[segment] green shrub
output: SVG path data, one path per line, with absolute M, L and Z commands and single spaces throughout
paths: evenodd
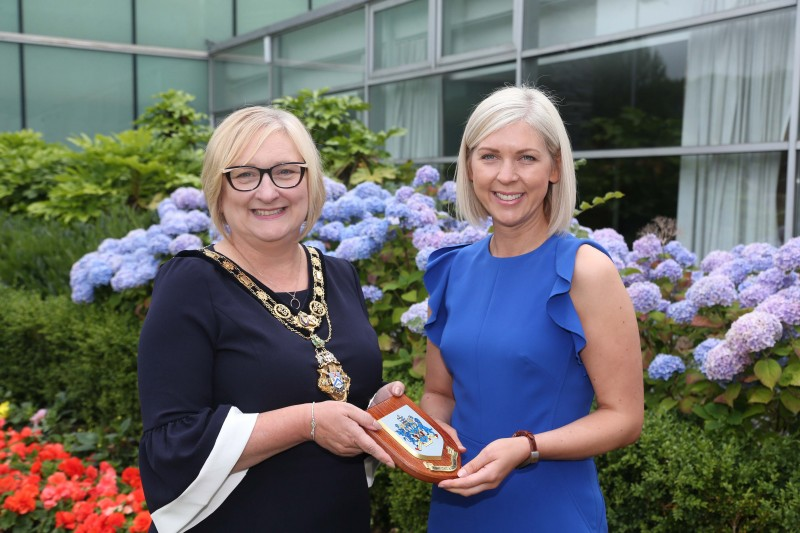
M 69 277 L 71 266 L 85 254 L 95 249 L 105 238 L 120 238 L 131 230 L 149 225 L 155 216 L 153 212 L 137 210 L 126 206 L 117 206 L 107 211 L 91 224 L 74 221 L 68 225 L 54 220 L 35 219 L 21 214 L 9 215 L 0 215 L 0 233 L 6 237 L 0 240 L 0 283 L 11 287 L 30 290 L 40 295 L 70 294 Z
M 800 438 L 793 436 L 760 435 L 756 432 L 742 433 L 706 431 L 672 413 L 647 411 L 643 433 L 637 444 L 596 458 L 608 510 L 609 530 L 617 532 L 649 531 L 656 532 L 788 531 L 795 529 L 800 520 L 800 473 L 796 467 L 800 458 Z
M 385 149 L 386 140 L 394 136 L 406 134 L 404 128 L 392 128 L 387 131 L 372 132 L 358 117 L 360 113 L 369 109 L 369 105 L 358 97 L 349 95 L 339 96 L 326 96 L 327 89 L 310 91 L 305 89 L 298 92 L 297 96 L 289 96 L 276 99 L 271 103 L 275 106 L 287 110 L 300 118 L 309 130 L 320 151 L 325 169 L 329 176 L 352 186 L 365 181 L 382 183 L 386 180 L 407 181 L 412 176 L 410 163 L 399 167 L 389 163 L 390 155 Z
M 42 298 L 32 292 L 0 287 L 0 298 L 4 302 L 0 309 L 0 383 L 17 404 L 28 402 L 34 406 L 49 407 L 64 390 L 67 394 L 59 409 L 69 412 L 77 430 L 92 431 L 113 429 L 128 417 L 133 421 L 132 433 L 137 434 L 141 428 L 136 377 L 136 355 L 140 323 L 135 316 L 116 313 L 101 305 L 83 306 L 75 304 L 65 295 Z
M 52 185 L 52 178 L 65 170 L 71 151 L 60 143 L 49 143 L 43 140 L 41 133 L 30 130 L 23 130 L 15 132 L 0 132 L 0 212 L 24 212 L 30 203 L 46 199 Z

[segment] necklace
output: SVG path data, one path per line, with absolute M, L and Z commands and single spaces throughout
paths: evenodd
M 312 301 L 308 304 L 311 315 L 301 310 L 294 314 L 286 305 L 279 303 L 267 292 L 263 290 L 237 265 L 227 257 L 204 247 L 203 254 L 217 262 L 260 301 L 269 312 L 286 328 L 311 342 L 315 350 L 319 376 L 317 384 L 319 389 L 337 401 L 346 401 L 350 386 L 350 378 L 343 370 L 341 364 L 331 352 L 326 349 L 325 343 L 329 342 L 332 336 L 332 326 L 325 299 L 324 279 L 321 260 L 316 249 L 303 247 L 309 252 L 312 268 Z M 328 324 L 328 335 L 324 340 L 314 332 L 322 324 L 323 320 Z M 293 295 L 290 305 L 295 308 L 293 301 L 297 300 L 299 309 L 300 302 Z

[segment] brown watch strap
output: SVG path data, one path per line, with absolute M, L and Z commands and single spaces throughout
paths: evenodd
M 521 463 L 516 467 L 517 469 L 522 468 L 534 463 L 538 462 L 539 458 L 539 454 L 536 442 L 535 437 L 531 432 L 524 430 L 519 430 L 514 433 L 511 437 L 525 437 L 528 439 L 530 446 L 530 454 L 528 458 Z

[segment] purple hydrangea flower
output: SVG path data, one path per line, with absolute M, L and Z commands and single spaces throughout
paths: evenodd
M 783 292 L 769 296 L 760 303 L 754 310 L 767 313 L 776 317 L 783 323 L 792 326 L 800 325 L 800 298 L 788 298 L 784 296 Z
M 787 273 L 779 267 L 774 267 L 763 271 L 758 274 L 755 281 L 763 284 L 773 289 L 774 292 L 790 286 L 794 283 L 797 278 L 797 274 L 793 272 Z
M 365 285 L 361 287 L 365 300 L 372 302 L 376 302 L 383 298 L 383 292 L 377 287 L 373 285 Z
M 181 234 L 190 232 L 189 220 L 186 215 L 186 212 L 178 210 L 167 212 L 161 219 L 160 224 L 164 233 L 173 237 Z
M 743 371 L 750 361 L 749 356 L 732 351 L 729 347 L 726 342 L 722 342 L 707 351 L 705 360 L 700 370 L 711 380 L 726 381 L 731 381 L 735 375 Z
M 774 266 L 784 271 L 800 270 L 800 237 L 794 237 L 782 245 L 774 254 Z
M 639 313 L 646 313 L 658 309 L 662 300 L 660 288 L 651 282 L 645 281 L 632 283 L 627 289 L 629 295 L 633 303 L 635 311 Z
M 674 283 L 681 279 L 683 275 L 683 269 L 679 263 L 673 259 L 667 259 L 657 265 L 650 273 L 650 278 L 654 280 L 657 279 L 666 278 Z
M 710 275 L 697 280 L 686 292 L 686 298 L 699 308 L 710 307 L 715 305 L 730 306 L 736 298 L 736 290 L 733 283 L 728 277 L 719 275 Z
M 694 350 L 694 358 L 695 362 L 699 368 L 702 368 L 705 362 L 708 352 L 715 347 L 723 342 L 723 340 L 716 338 L 709 338 L 699 344 Z
M 651 262 L 656 260 L 663 251 L 663 248 L 660 240 L 655 234 L 646 234 L 633 242 L 633 250 L 638 254 L 640 258 L 649 260 Z
M 690 324 L 697 313 L 698 309 L 690 300 L 682 300 L 681 301 L 670 303 L 666 310 L 666 316 L 679 324 Z
M 441 202 L 450 203 L 454 203 L 456 200 L 456 186 L 454 181 L 448 180 L 441 185 L 437 193 L 437 197 Z
M 211 224 L 211 218 L 205 213 L 198 210 L 192 210 L 185 213 L 185 220 L 190 233 L 199 233 L 206 232 L 209 228 Z
M 755 307 L 764 300 L 775 292 L 774 288 L 768 285 L 756 282 L 740 286 L 739 297 L 740 307 L 747 308 Z
M 411 305 L 408 310 L 401 315 L 401 324 L 413 332 L 418 334 L 425 335 L 424 326 L 428 317 L 428 301 L 427 297 L 424 301 Z
M 677 261 L 682 266 L 685 268 L 695 265 L 697 258 L 695 254 L 687 249 L 678 241 L 671 241 L 664 246 L 664 251 Z
M 618 257 L 624 260 L 627 256 L 629 252 L 628 247 L 622 235 L 610 228 L 604 228 L 592 232 L 590 238 L 605 248 L 612 257 Z
M 170 254 L 175 255 L 181 251 L 186 250 L 196 250 L 202 248 L 203 246 L 202 240 L 197 236 L 190 233 L 186 233 L 177 236 L 169 243 L 168 250 Z
M 710 273 L 724 264 L 734 259 L 735 257 L 731 252 L 716 250 L 711 252 L 701 261 L 700 266 L 703 271 L 707 273 Z
M 739 353 L 746 353 L 757 352 L 772 347 L 781 337 L 783 329 L 779 319 L 770 313 L 759 311 L 753 311 L 740 317 L 733 322 L 725 336 L 726 342 L 730 350 Z
M 420 187 L 426 184 L 437 184 L 440 178 L 440 175 L 437 169 L 429 165 L 424 165 L 418 169 L 412 182 L 412 186 L 416 188 Z
M 413 187 L 406 186 L 402 186 L 395 191 L 394 199 L 399 202 L 405 203 L 410 197 L 416 193 Z
M 190 187 L 182 187 L 175 190 L 170 196 L 170 198 L 174 203 L 177 208 L 188 211 L 193 210 L 207 210 L 207 206 L 205 197 L 202 191 L 196 188 Z
M 677 356 L 660 353 L 652 360 L 648 367 L 648 375 L 651 379 L 668 380 L 674 373 L 683 373 L 686 369 L 685 364 L 681 358 Z

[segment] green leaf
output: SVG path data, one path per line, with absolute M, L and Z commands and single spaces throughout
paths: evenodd
M 733 403 L 740 393 L 742 387 L 741 383 L 736 382 L 729 385 L 721 395 L 725 401 L 728 406 L 733 407 Z
M 760 360 L 755 364 L 754 371 L 756 375 L 763 384 L 770 389 L 773 389 L 775 385 L 778 381 L 781 375 L 781 368 L 777 361 L 771 359 L 764 359 Z
M 401 294 L 401 299 L 407 302 L 414 303 L 418 303 L 417 292 L 416 290 L 412 290 L 407 292 L 402 295 Z
M 772 399 L 774 395 L 773 391 L 770 389 L 762 387 L 757 387 L 749 390 L 747 395 L 749 403 L 755 403 L 764 404 L 769 403 Z
M 780 396 L 780 400 L 783 406 L 787 408 L 792 414 L 797 415 L 800 411 L 800 398 L 796 395 L 788 391 L 782 391 Z
M 659 409 L 663 411 L 668 411 L 672 409 L 677 405 L 678 405 L 678 401 L 673 398 L 668 397 L 661 400 L 659 404 Z
M 800 387 L 800 363 L 791 363 L 783 369 L 782 374 L 779 381 L 779 385 L 783 387 L 790 386 L 796 386 Z

